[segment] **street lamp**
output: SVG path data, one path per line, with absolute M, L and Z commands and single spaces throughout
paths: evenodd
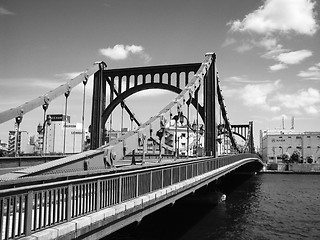
M 43 136 L 42 145 L 42 153 L 44 153 L 44 141 L 46 130 L 45 132 L 46 125 L 49 126 L 51 125 L 51 116 L 47 116 L 47 118 L 44 122 L 42 126 L 39 124 L 37 128 L 38 135 L 39 134 L 43 133 L 42 134 Z
M 18 144 L 19 134 L 21 137 L 20 132 L 20 124 L 22 121 L 22 117 L 23 119 L 22 114 L 21 116 L 17 116 L 16 119 L 17 128 L 16 129 L 16 133 L 15 148 L 15 156 L 17 157 L 19 154 Z

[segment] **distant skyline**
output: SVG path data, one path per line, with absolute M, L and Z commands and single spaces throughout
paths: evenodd
M 244 0 L 240 1 L 224 0 L 177 0 L 173 1 L 165 0 L 98 0 L 94 1 L 84 0 L 53 1 L 33 0 L 24 1 L 14 0 L 0 0 L 0 112 L 20 105 L 57 87 L 91 66 L 95 61 L 103 60 L 110 69 L 140 66 L 201 62 L 206 52 L 215 52 L 217 56 L 217 67 L 228 114 L 231 124 L 245 124 L 253 120 L 255 132 L 255 142 L 259 142 L 259 130 L 281 128 L 284 117 L 286 129 L 291 127 L 291 116 L 295 117 L 295 130 L 300 131 L 320 131 L 320 67 L 319 2 L 312 0 Z M 142 122 L 161 109 L 175 94 L 158 90 L 141 92 L 130 97 L 127 102 Z M 82 97 L 83 89 L 81 85 L 71 92 L 68 109 L 72 122 L 81 122 Z M 42 108 L 25 115 L 20 128 L 36 135 L 36 126 L 43 121 Z M 48 113 L 64 113 L 64 98 L 59 98 L 50 104 Z M 14 120 L 0 125 L 0 139 L 7 143 L 9 130 L 13 130 Z M 88 85 L 86 108 L 86 128 L 90 123 L 92 80 Z

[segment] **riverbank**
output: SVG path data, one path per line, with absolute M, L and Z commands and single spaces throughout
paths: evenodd
M 271 164 L 267 164 L 261 172 L 270 173 L 286 173 L 290 174 L 292 173 L 297 174 L 301 173 L 302 174 L 320 174 L 320 164 L 316 163 L 311 164 L 303 163 L 269 163 Z
M 275 170 L 264 170 L 260 171 L 260 173 L 267 174 L 307 174 L 320 175 L 320 171 L 310 171 L 306 172 L 300 171 L 283 171 L 279 170 L 281 171 Z

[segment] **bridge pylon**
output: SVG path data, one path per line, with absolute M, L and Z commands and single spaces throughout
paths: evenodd
M 204 138 L 205 154 L 207 156 L 211 156 L 216 157 L 217 147 L 216 148 L 217 142 L 216 144 L 217 137 L 216 114 L 216 104 L 217 82 L 217 78 L 215 62 L 216 62 L 216 53 L 207 53 L 205 57 L 212 57 L 212 62 L 204 79 L 204 101 L 205 117 L 204 121 L 205 127 L 205 134 Z

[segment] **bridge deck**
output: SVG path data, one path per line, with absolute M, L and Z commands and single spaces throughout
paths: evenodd
M 256 162 L 260 164 L 260 160 L 255 155 L 249 154 L 244 154 L 214 159 L 209 157 L 191 160 L 178 161 L 172 164 L 157 164 L 153 167 L 130 170 L 124 172 L 64 181 L 7 189 L 0 191 L 1 228 L 0 239 L 27 237 L 29 239 L 47 239 L 76 237 L 93 230 L 94 238 L 108 234 L 127 224 L 139 220 L 144 216 L 192 192 L 210 182 L 247 163 Z

